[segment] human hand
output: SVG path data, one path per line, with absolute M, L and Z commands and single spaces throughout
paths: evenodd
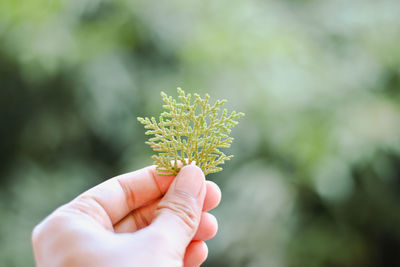
M 214 216 L 206 212 L 218 206 L 221 196 L 221 192 L 216 184 L 205 180 L 204 175 L 199 167 L 192 165 L 184 166 L 174 180 L 173 176 L 158 176 L 153 166 L 112 178 L 88 190 L 70 202 L 60 207 L 41 222 L 33 231 L 32 238 L 35 259 L 37 266 L 88 266 L 189 266 L 199 266 L 206 259 L 208 250 L 204 241 L 213 237 L 217 230 L 217 222 Z

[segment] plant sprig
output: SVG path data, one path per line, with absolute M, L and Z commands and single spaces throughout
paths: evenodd
M 146 130 L 145 135 L 153 135 L 146 143 L 159 155 L 153 155 L 152 157 L 160 175 L 176 175 L 180 170 L 182 166 L 194 163 L 202 169 L 205 175 L 221 171 L 222 167 L 217 167 L 233 157 L 233 155 L 228 156 L 219 149 L 224 148 L 229 148 L 233 140 L 229 135 L 232 127 L 239 123 L 234 120 L 243 117 L 244 113 L 238 113 L 234 111 L 229 115 L 227 109 L 223 109 L 222 113 L 219 117 L 221 107 L 228 101 L 218 99 L 214 105 L 210 105 L 209 100 L 210 96 L 207 93 L 203 99 L 198 94 L 194 94 L 194 100 L 193 102 L 191 94 L 187 94 L 180 88 L 177 89 L 179 102 L 161 91 L 162 100 L 164 101 L 163 107 L 165 110 L 159 117 L 159 123 L 154 117 L 148 118 L 137 117 L 138 121 L 144 125 Z

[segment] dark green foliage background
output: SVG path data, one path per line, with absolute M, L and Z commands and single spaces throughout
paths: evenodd
M 208 177 L 221 185 L 224 200 L 214 213 L 220 222 L 219 235 L 209 242 L 210 254 L 206 266 L 309 266 L 400 266 L 400 93 L 400 2 L 395 0 L 259 1 L 236 1 L 68 0 L 38 0 L 22 1 L 2 0 L 0 4 L 0 238 L 0 266 L 32 266 L 33 262 L 30 244 L 30 233 L 34 225 L 55 208 L 90 187 L 110 177 L 151 164 L 151 150 L 144 143 L 146 136 L 136 117 L 158 115 L 161 110 L 160 90 L 174 96 L 178 86 L 191 93 L 210 94 L 212 100 L 227 98 L 229 109 L 245 112 L 246 116 L 232 132 L 236 140 L 229 152 L 235 155 L 222 172 Z

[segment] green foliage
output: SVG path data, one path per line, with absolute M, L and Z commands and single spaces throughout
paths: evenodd
M 142 136 L 143 128 L 137 126 L 136 114 L 158 114 L 160 107 L 149 95 L 158 95 L 160 86 L 171 87 L 177 81 L 195 88 L 213 88 L 209 95 L 235 96 L 227 103 L 246 113 L 246 126 L 234 136 L 240 140 L 228 150 L 240 162 L 215 175 L 223 192 L 224 202 L 214 213 L 223 229 L 209 244 L 210 254 L 204 266 L 273 266 L 277 267 L 318 266 L 399 266 L 400 218 L 398 211 L 400 204 L 400 38 L 399 1 L 338 1 L 282 0 L 260 1 L 200 1 L 96 0 L 90 1 L 0 0 L 0 152 L 0 213 L 5 218 L 0 223 L 0 261 L 5 266 L 34 266 L 29 237 L 34 226 L 49 213 L 81 192 L 108 177 L 143 167 L 149 159 L 140 142 L 132 142 L 132 136 Z
M 210 96 L 207 93 L 203 99 L 198 94 L 194 94 L 195 100 L 191 104 L 191 94 L 186 94 L 182 89 L 178 88 L 178 97 L 181 101 L 181 104 L 171 97 L 162 92 L 161 95 L 165 103 L 162 107 L 166 110 L 160 115 L 158 124 L 155 118 L 137 118 L 141 123 L 145 125 L 146 130 L 146 135 L 155 135 L 146 142 L 155 151 L 160 153 L 152 157 L 161 175 L 176 175 L 182 167 L 177 164 L 182 161 L 183 165 L 194 163 L 202 169 L 205 174 L 218 172 L 223 169 L 217 166 L 231 159 L 233 155 L 226 156 L 219 148 L 229 148 L 233 140 L 229 135 L 232 127 L 239 123 L 235 120 L 245 115 L 242 113 L 237 113 L 234 111 L 229 115 L 225 108 L 219 118 L 220 107 L 226 103 L 226 100 L 218 100 L 212 107 L 209 103 Z

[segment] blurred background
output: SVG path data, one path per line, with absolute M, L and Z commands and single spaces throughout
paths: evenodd
M 400 266 L 400 2 L 396 0 L 325 0 L 182 1 L 124 0 L 37 0 L 23 1 L 1 0 L 0 8 L 0 266 L 33 266 L 30 236 L 33 227 L 54 209 L 90 187 L 110 177 L 152 164 L 150 148 L 145 143 L 144 129 L 136 120 L 136 116 L 157 116 L 161 110 L 160 90 L 176 97 L 176 87 L 180 86 L 188 93 L 210 94 L 213 101 L 223 98 L 228 100 L 226 108 L 247 113 L 233 132 L 235 141 L 227 153 L 236 155 L 220 173 L 207 176 L 222 187 L 223 200 L 214 213 L 220 222 L 219 234 L 209 242 L 209 259 L 203 266 L 331 267 L 340 266 Z

